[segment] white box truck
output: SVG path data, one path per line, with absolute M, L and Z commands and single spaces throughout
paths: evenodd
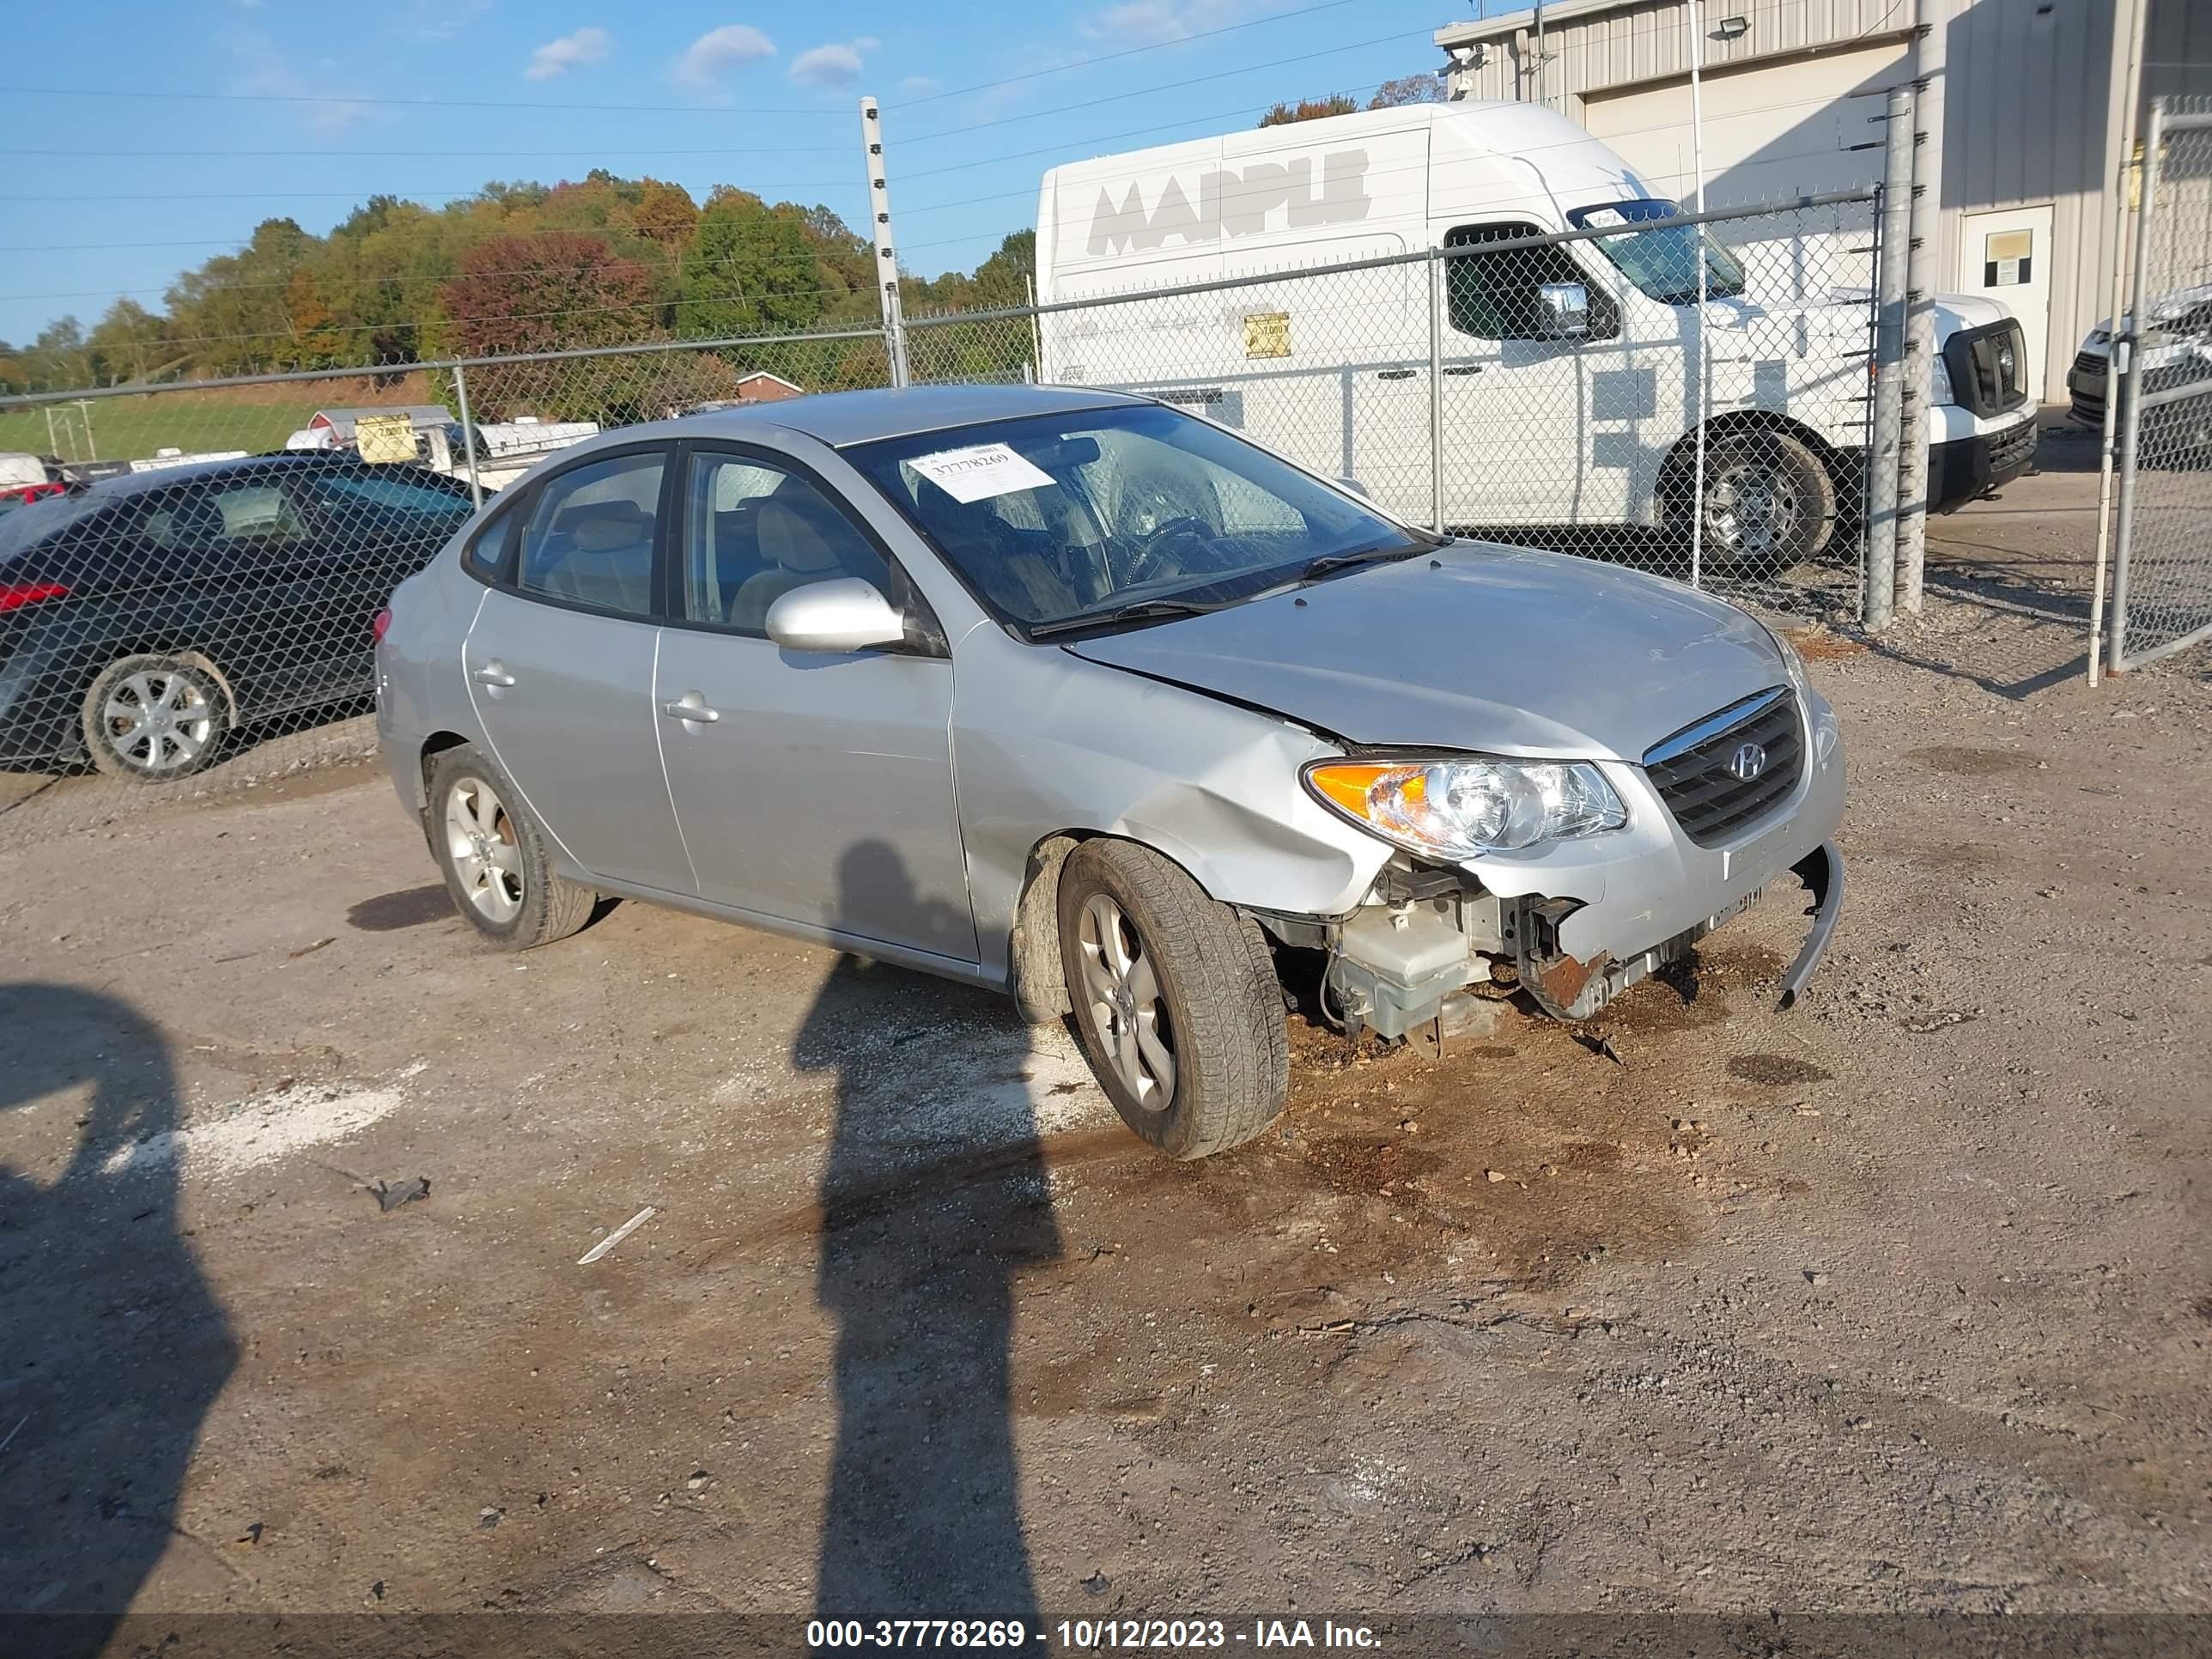
M 1765 239 L 1736 253 L 1698 227 L 1653 225 L 1681 211 L 1652 192 L 1618 155 L 1560 114 L 1532 104 L 1465 101 L 1360 112 L 1170 145 L 1054 167 L 1042 179 L 1036 244 L 1038 299 L 1048 304 L 1452 247 L 1490 249 L 1445 262 L 1442 510 L 1451 527 L 1670 524 L 1691 510 L 1698 404 L 1695 341 L 1701 325 L 1708 345 L 1705 556 L 1717 565 L 1784 565 L 1818 554 L 1859 494 L 1869 393 L 1869 256 L 1840 251 L 1853 238 L 1765 218 L 1722 228 Z M 1041 379 L 1145 392 L 1235 427 L 1320 473 L 1352 479 L 1393 514 L 1423 523 L 1431 516 L 1430 291 L 1426 261 L 1042 314 Z M 1994 301 L 1948 296 L 1939 307 L 1930 505 L 1954 507 L 2026 470 L 2036 436 L 2019 325 Z M 1530 236 L 1608 230 L 1601 238 L 1530 245 Z

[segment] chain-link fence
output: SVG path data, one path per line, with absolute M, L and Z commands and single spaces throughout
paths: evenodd
M 1574 229 L 1547 234 L 1510 222 L 1455 231 L 1440 251 L 1248 273 L 1166 287 L 1092 290 L 994 317 L 908 318 L 909 351 L 916 379 L 1036 378 L 1145 392 L 1234 428 L 1323 475 L 1351 480 L 1389 512 L 1417 523 L 1613 560 L 1790 610 L 1855 615 L 1859 601 L 1873 276 L 1872 191 L 1686 215 L 1655 202 L 1570 214 Z
M 1872 264 L 1870 193 L 1683 216 L 1658 204 L 1602 210 L 1563 234 L 1502 224 L 1454 235 L 1444 249 L 1066 299 L 1021 310 L 906 319 L 907 357 L 916 381 L 1053 381 L 1141 391 L 1248 435 L 1325 476 L 1347 479 L 1404 520 L 1615 561 L 1786 610 L 1850 617 L 1859 603 Z M 134 802 L 191 796 L 195 776 L 244 774 L 267 737 L 367 709 L 373 693 L 373 625 L 392 589 L 431 558 L 486 496 L 599 431 L 736 404 L 889 383 L 891 359 L 881 331 L 685 343 L 0 399 L 0 447 L 34 472 L 0 489 L 0 838 L 99 820 Z
M 2121 339 L 2125 356 L 2120 383 L 2119 486 L 2113 578 L 2106 616 L 2107 660 L 2115 671 L 2136 668 L 2212 638 L 2212 99 L 2173 99 L 2154 103 L 2146 148 L 2131 305 Z

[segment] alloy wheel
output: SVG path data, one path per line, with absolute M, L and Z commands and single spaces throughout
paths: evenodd
M 205 690 L 191 676 L 178 671 L 147 670 L 131 674 L 115 685 L 100 708 L 100 730 L 115 754 L 137 771 L 151 775 L 184 771 L 198 761 L 215 735 L 216 711 Z
M 1174 1034 L 1165 1000 L 1142 939 L 1113 897 L 1096 892 L 1085 902 L 1079 925 L 1082 975 L 1091 1025 L 1115 1073 L 1135 1102 L 1147 1111 L 1165 1110 L 1174 1097 L 1176 1075 Z
M 526 890 L 520 848 L 514 821 L 491 787 L 479 777 L 463 777 L 447 793 L 444 814 L 447 850 L 459 884 L 470 903 L 486 919 L 499 925 L 513 921 L 522 908 Z

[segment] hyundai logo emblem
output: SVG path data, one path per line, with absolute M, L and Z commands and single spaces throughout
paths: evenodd
M 1728 771 L 1739 781 L 1747 783 L 1754 781 L 1760 776 L 1766 766 L 1767 756 L 1763 746 L 1756 743 L 1745 743 L 1735 750 L 1728 763 Z

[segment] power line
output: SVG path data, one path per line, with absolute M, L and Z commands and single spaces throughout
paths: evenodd
M 1276 11 L 1241 22 L 1179 36 L 1121 51 L 1097 55 L 975 85 L 932 94 L 890 106 L 894 112 L 1096 65 L 1261 26 L 1278 24 L 1289 19 L 1340 8 L 1354 0 L 1324 0 L 1321 3 L 1286 11 Z
M 0 94 L 25 96 L 119 98 L 132 100 L 245 102 L 434 108 L 576 111 L 685 115 L 764 115 L 850 118 L 850 111 L 817 108 L 755 106 L 728 109 L 659 104 L 626 104 L 401 98 L 368 95 L 189 92 L 0 85 Z
M 472 150 L 443 147 L 433 149 L 353 149 L 304 152 L 297 148 L 212 149 L 181 149 L 167 147 L 149 149 L 0 149 L 0 155 L 63 159 L 101 158 L 310 158 L 319 162 L 357 157 L 372 158 L 473 157 L 529 160 L 562 156 L 634 157 L 848 154 L 850 146 L 800 146 L 654 149 L 619 150 L 586 149 Z
M 1047 109 L 902 137 L 899 143 L 912 144 L 958 136 L 1013 123 L 1062 115 L 1072 111 L 1089 108 L 1300 63 L 1376 46 L 1402 42 L 1406 37 L 1402 30 L 1381 37 L 1336 45 L 1327 48 L 1176 82 L 1159 84 L 1076 103 L 1061 103 Z

